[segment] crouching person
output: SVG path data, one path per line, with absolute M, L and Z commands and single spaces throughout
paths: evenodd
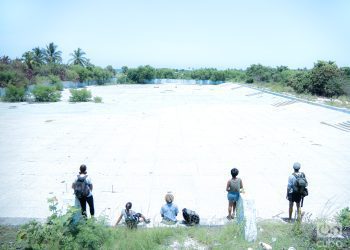
M 137 228 L 137 224 L 140 222 L 145 222 L 146 224 L 150 223 L 150 219 L 146 219 L 146 218 L 143 214 L 134 212 L 135 211 L 131 210 L 132 206 L 132 203 L 131 202 L 127 202 L 125 206 L 125 209 L 122 209 L 121 213 L 115 225 L 116 227 L 124 216 L 125 223 L 127 226 L 129 228 L 134 229 L 132 228 Z

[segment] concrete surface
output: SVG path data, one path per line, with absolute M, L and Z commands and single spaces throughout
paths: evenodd
M 333 214 L 339 209 L 350 205 L 350 167 L 350 131 L 338 128 L 350 121 L 349 114 L 290 100 L 234 84 L 210 85 L 205 86 L 166 84 L 162 85 L 125 85 L 89 87 L 93 95 L 103 97 L 103 104 L 83 103 L 72 104 L 68 102 L 69 91 L 65 89 L 61 102 L 48 104 L 0 103 L 0 218 L 43 218 L 49 215 L 47 197 L 56 196 L 63 207 L 74 202 L 73 192 L 70 187 L 82 163 L 86 164 L 94 185 L 96 215 L 108 215 L 111 223 L 115 223 L 117 217 L 127 201 L 133 201 L 133 209 L 144 214 L 156 222 L 160 221 L 159 211 L 167 191 L 172 191 L 179 209 L 186 207 L 198 212 L 202 221 L 213 222 L 223 221 L 227 214 L 226 183 L 230 176 L 230 168 L 238 167 L 246 192 L 246 197 L 255 200 L 258 217 L 287 216 L 288 203 L 285 199 L 287 180 L 295 161 L 299 161 L 309 181 L 309 195 L 304 202 L 304 211 L 317 216 Z

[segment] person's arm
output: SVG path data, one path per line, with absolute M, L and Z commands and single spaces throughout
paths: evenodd
M 227 182 L 226 190 L 227 192 L 230 191 L 230 181 Z
M 161 217 L 163 218 L 164 217 L 163 206 L 160 211 Z
M 118 225 L 121 220 L 123 216 L 123 214 L 120 214 L 120 215 L 115 225 L 116 227 Z
M 245 193 L 243 185 L 242 179 L 240 179 L 240 191 L 241 193 Z

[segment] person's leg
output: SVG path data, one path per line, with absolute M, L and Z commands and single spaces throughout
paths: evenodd
M 85 216 L 86 216 L 86 198 L 84 197 L 80 198 L 79 200 L 81 207 L 82 215 Z
M 93 218 L 94 214 L 94 204 L 93 197 L 92 195 L 86 198 L 87 202 L 89 205 L 90 213 Z
M 231 217 L 232 211 L 232 209 L 234 201 L 229 200 L 228 209 L 228 214 L 227 218 L 229 219 L 233 218 Z
M 232 208 L 232 212 L 231 219 L 235 219 L 234 218 L 236 207 L 236 203 L 238 202 L 234 201 L 233 204 Z
M 301 219 L 301 215 L 300 202 L 296 202 L 297 212 L 297 220 L 300 221 Z
M 293 201 L 290 200 L 289 203 L 289 222 L 291 222 L 291 219 L 293 211 Z

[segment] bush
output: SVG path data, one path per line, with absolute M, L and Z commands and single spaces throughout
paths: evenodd
M 70 91 L 71 95 L 69 99 L 70 102 L 87 102 L 91 101 L 91 96 L 92 98 L 91 91 L 88 90 L 84 88 L 85 89 L 79 89 L 81 90 L 75 89 L 71 89 Z
M 93 98 L 93 101 L 96 103 L 102 103 L 102 97 L 97 96 Z
M 48 200 L 52 214 L 47 220 L 47 222 L 43 224 L 33 221 L 22 226 L 17 235 L 17 241 L 26 245 L 27 249 L 100 249 L 112 240 L 112 229 L 107 227 L 104 218 L 97 220 L 93 219 L 87 220 L 80 216 L 80 209 L 72 208 L 68 209 L 67 213 L 63 214 L 57 208 L 57 199 L 53 198 Z
M 310 93 L 317 95 L 329 97 L 338 96 L 343 94 L 342 83 L 340 79 L 341 75 L 341 71 L 334 62 L 317 61 L 314 66 L 310 73 L 310 83 L 308 89 Z
M 300 94 L 303 93 L 308 93 L 308 91 L 310 83 L 310 73 L 305 71 L 299 71 L 288 78 L 287 83 L 288 86 L 292 87 L 295 91 L 295 92 Z
M 34 96 L 36 102 L 55 102 L 59 101 L 61 97 L 61 93 L 53 86 L 40 85 L 36 85 L 32 91 L 32 93 Z
M 18 102 L 25 101 L 25 91 L 24 87 L 17 87 L 13 85 L 8 85 L 8 86 L 5 90 L 5 95 L 3 98 L 4 101 L 9 102 Z
M 349 207 L 347 207 L 343 209 L 337 214 L 336 218 L 337 222 L 339 222 L 342 226 L 343 227 L 350 227 L 350 211 Z

